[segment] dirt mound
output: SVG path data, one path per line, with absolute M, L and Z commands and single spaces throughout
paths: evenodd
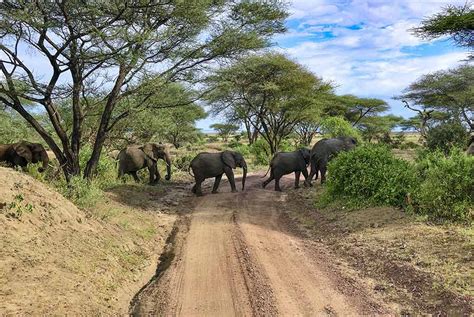
M 89 315 L 127 313 L 129 299 L 154 272 L 157 257 L 171 228 L 175 217 L 171 215 L 159 214 L 140 209 L 139 214 L 136 208 L 112 201 L 114 195 L 101 210 L 100 217 L 91 212 L 81 210 L 52 189 L 28 176 L 9 169 L 0 167 L 0 243 L 0 311 L 7 314 L 34 315 Z M 143 223 L 149 227 L 139 227 Z

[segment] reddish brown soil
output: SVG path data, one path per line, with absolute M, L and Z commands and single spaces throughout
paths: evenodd
M 373 290 L 364 284 L 348 278 L 333 264 L 334 259 L 323 244 L 306 239 L 290 230 L 286 216 L 287 194 L 261 189 L 261 176 L 249 176 L 247 190 L 236 194 L 229 193 L 228 183 L 221 184 L 221 193 L 192 198 L 193 212 L 182 225 L 172 244 L 173 250 L 169 267 L 143 289 L 132 304 L 131 312 L 136 315 L 179 315 L 183 316 L 210 315 L 218 316 L 229 315 L 345 315 L 390 314 L 390 308 L 382 303 Z M 291 184 L 292 180 L 288 178 L 284 183 Z

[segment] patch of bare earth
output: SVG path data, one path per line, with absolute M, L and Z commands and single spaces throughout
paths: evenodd
M 177 217 L 176 212 L 177 205 L 188 192 L 180 185 L 167 185 L 168 190 L 163 190 L 161 186 L 125 185 L 117 187 L 106 194 L 105 198 L 91 210 L 81 210 L 52 189 L 28 176 L 6 168 L 0 168 L 0 245 L 0 315 L 114 315 L 127 313 L 130 299 L 155 273 L 156 264 Z
M 300 191 L 292 191 L 288 194 L 295 203 L 288 216 L 298 229 L 314 240 L 324 242 L 347 266 L 348 270 L 354 275 L 370 282 L 374 291 L 381 295 L 386 301 L 396 303 L 396 311 L 401 314 L 468 315 L 473 314 L 474 276 L 474 233 L 473 228 L 460 225 L 435 225 L 422 221 L 395 208 L 371 208 L 349 211 L 336 207 L 317 210 L 314 206 L 322 190 L 318 183 L 315 189 L 308 189 Z
M 213 195 L 207 187 L 206 196 L 192 198 L 189 203 L 194 206 L 192 214 L 185 217 L 173 241 L 169 241 L 170 250 L 164 260 L 169 262 L 137 295 L 131 303 L 131 313 L 138 316 L 161 315 L 204 316 L 251 315 L 283 315 L 287 316 L 306 315 L 376 315 L 390 314 L 393 310 L 384 304 L 379 295 L 362 280 L 347 275 L 335 262 L 337 261 L 326 246 L 305 236 L 295 228 L 287 215 L 294 205 L 287 194 L 262 189 L 260 175 L 248 176 L 246 192 L 229 193 L 228 183 L 221 184 L 221 193 Z M 285 184 L 292 183 L 291 179 L 286 179 Z

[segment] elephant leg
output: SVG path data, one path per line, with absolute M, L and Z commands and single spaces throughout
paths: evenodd
M 198 196 L 203 196 L 201 185 L 204 180 L 205 179 L 196 179 L 196 183 L 194 187 L 195 187 L 194 193 Z
M 215 181 L 213 187 L 212 193 L 217 193 L 217 190 L 219 186 L 222 176 L 222 175 L 222 174 L 215 177 Z
M 156 184 L 158 181 L 158 179 L 155 179 L 155 176 L 157 169 L 156 165 L 152 164 L 154 165 L 152 165 L 148 167 L 149 173 L 149 184 L 152 185 Z
M 270 175 L 270 177 L 262 183 L 262 187 L 264 188 L 273 180 L 274 180 L 273 170 L 271 170 Z
M 130 173 L 134 179 L 135 181 L 135 182 L 139 183 L 140 181 L 140 180 L 137 174 L 137 171 L 133 171 L 135 172 L 130 172 Z
M 224 171 L 227 177 L 231 187 L 231 191 L 233 192 L 237 192 L 237 190 L 235 184 L 234 174 L 231 168 L 225 166 Z
M 276 178 L 275 176 L 275 191 L 281 191 L 279 192 L 283 191 L 281 190 L 279 182 L 280 182 L 281 176 L 277 176 Z
M 308 182 L 307 184 L 307 181 L 310 180 L 308 174 L 306 167 L 301 171 L 303 175 L 305 178 L 304 186 L 307 186 Z M 309 182 L 309 186 L 312 186 L 311 182 Z
M 299 184 L 300 176 L 301 172 L 299 171 L 295 171 L 295 189 L 298 189 L 299 188 Z
M 317 171 L 315 159 L 311 159 L 311 162 L 310 167 L 311 165 L 310 173 L 308 178 L 306 178 L 305 183 L 310 186 L 311 186 L 311 182 L 315 174 L 317 178 Z
M 275 191 L 279 191 L 280 192 L 282 191 L 280 187 L 279 181 L 281 180 L 279 179 L 275 179 Z
M 325 183 L 326 181 L 326 174 L 327 166 L 327 162 L 322 162 L 320 165 L 321 180 L 321 184 Z

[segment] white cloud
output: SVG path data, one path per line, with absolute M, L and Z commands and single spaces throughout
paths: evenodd
M 394 106 L 394 111 L 406 114 L 391 97 L 399 94 L 412 82 L 424 74 L 442 69 L 454 67 L 460 64 L 468 55 L 458 49 L 448 50 L 438 53 L 432 49 L 428 56 L 412 53 L 423 44 L 429 43 L 413 35 L 410 30 L 418 25 L 423 18 L 437 12 L 446 4 L 464 5 L 464 0 L 445 1 L 441 0 L 396 0 L 392 1 L 376 0 L 296 0 L 292 3 L 290 20 L 294 26 L 288 34 L 276 39 L 285 41 L 287 48 L 278 48 L 320 76 L 338 84 L 337 92 L 382 98 Z

